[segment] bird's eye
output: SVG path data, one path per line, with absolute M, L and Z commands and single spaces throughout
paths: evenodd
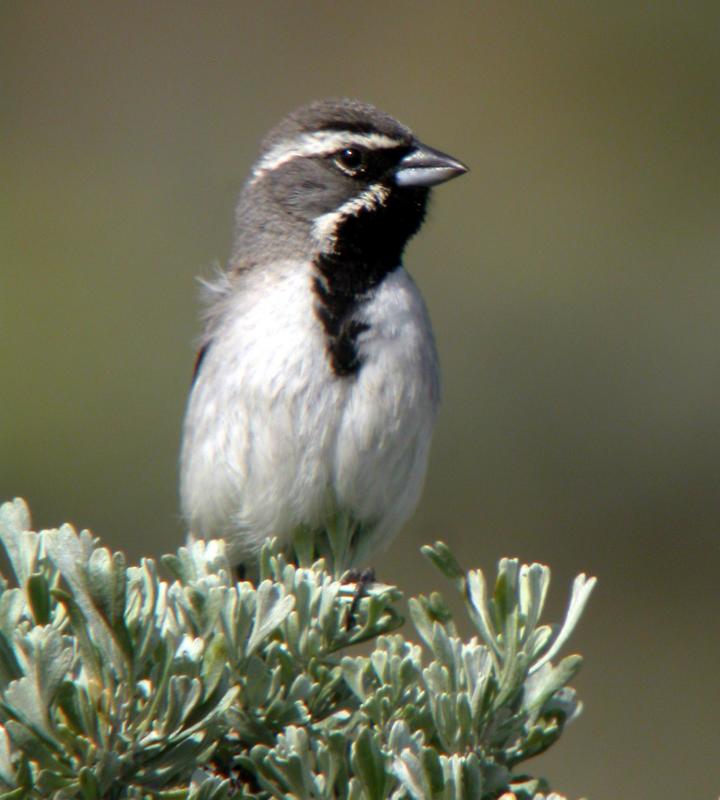
M 366 166 L 366 154 L 363 149 L 354 147 L 344 149 L 337 154 L 334 159 L 337 166 L 341 168 L 344 172 L 355 175 L 363 171 Z

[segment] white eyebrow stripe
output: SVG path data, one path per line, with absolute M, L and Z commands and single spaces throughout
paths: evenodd
M 337 231 L 338 226 L 341 221 L 351 216 L 357 216 L 362 210 L 370 211 L 383 204 L 387 199 L 391 190 L 383 184 L 375 183 L 359 194 L 347 201 L 334 211 L 321 215 L 314 220 L 312 228 L 312 235 L 325 251 L 332 249 L 336 243 Z
M 262 157 L 253 170 L 253 182 L 263 175 L 294 159 L 299 157 L 327 155 L 344 148 L 353 146 L 366 147 L 372 149 L 383 149 L 403 146 L 405 142 L 381 134 L 371 133 L 365 134 L 346 131 L 331 131 L 327 130 L 302 135 L 294 139 L 281 142 Z

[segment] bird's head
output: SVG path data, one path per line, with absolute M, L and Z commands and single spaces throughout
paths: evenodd
M 336 256 L 387 262 L 389 268 L 398 265 L 406 241 L 419 229 L 424 217 L 430 188 L 468 171 L 461 162 L 420 142 L 411 131 L 392 117 L 370 105 L 347 99 L 321 101 L 298 109 L 283 120 L 267 135 L 238 205 L 235 255 L 250 260 L 248 267 L 259 258 L 258 250 L 271 246 L 274 253 L 289 256 L 313 251 Z

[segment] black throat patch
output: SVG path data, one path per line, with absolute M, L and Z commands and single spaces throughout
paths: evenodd
M 313 287 L 318 300 L 315 310 L 326 334 L 326 348 L 332 370 L 337 377 L 346 377 L 356 374 L 363 364 L 358 352 L 357 341 L 360 334 L 369 329 L 369 325 L 357 318 L 361 306 L 390 271 L 400 265 L 396 264 L 391 269 L 375 264 L 371 266 L 360 262 L 340 259 L 330 254 L 320 254 L 314 262 L 318 273 L 315 277 Z
M 314 263 L 316 270 L 313 287 L 317 300 L 315 309 L 326 336 L 326 348 L 331 368 L 337 377 L 350 377 L 358 373 L 363 363 L 358 351 L 358 337 L 370 327 L 361 318 L 361 309 L 389 273 L 399 268 L 405 244 L 420 226 L 424 217 L 428 190 L 405 191 L 399 198 L 392 191 L 383 206 L 365 210 L 341 220 L 335 232 L 333 249 L 316 255 Z

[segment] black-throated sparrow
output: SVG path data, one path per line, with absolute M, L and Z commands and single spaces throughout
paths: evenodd
M 339 515 L 357 530 L 351 563 L 390 541 L 415 508 L 420 495 L 439 398 L 438 364 L 431 326 L 422 296 L 401 263 L 404 246 L 423 223 L 430 187 L 466 172 L 464 164 L 419 142 L 408 128 L 374 107 L 350 99 L 317 102 L 295 111 L 270 132 L 237 204 L 235 243 L 227 271 L 207 285 L 208 299 L 204 333 L 185 419 L 181 458 L 181 503 L 192 537 L 224 537 L 233 563 L 254 559 L 267 536 L 289 541 L 298 525 L 320 530 Z

